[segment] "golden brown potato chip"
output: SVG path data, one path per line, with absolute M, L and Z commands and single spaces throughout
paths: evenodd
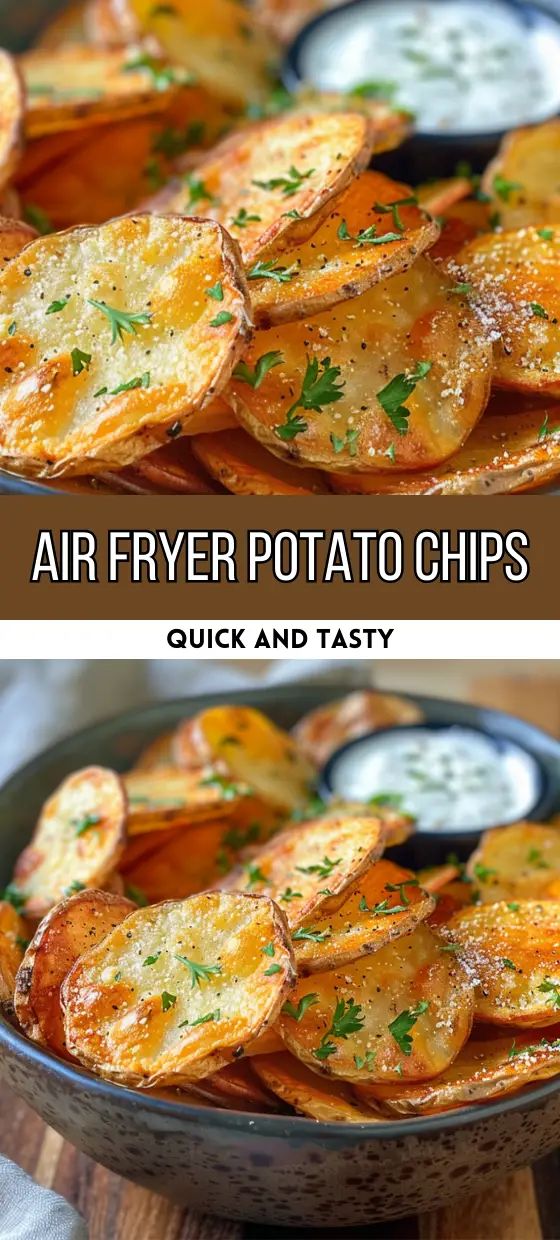
M 234 1100 L 236 1104 L 242 1104 L 248 1109 L 266 1111 L 274 1110 L 276 1099 L 262 1084 L 249 1062 L 241 1060 L 228 1065 L 204 1080 L 203 1085 L 209 1085 L 215 1092 L 217 1101 Z
M 294 976 L 293 958 L 283 914 L 269 899 L 219 892 L 207 892 L 182 901 L 164 903 L 132 914 L 98 946 L 81 957 L 68 975 L 62 992 L 68 1050 L 101 1075 L 126 1083 L 144 1087 L 194 1080 L 226 1065 L 242 1047 L 273 1023 Z
M 216 494 L 219 490 L 205 472 L 195 454 L 192 437 L 186 435 L 175 442 L 160 448 L 138 461 L 134 473 L 148 492 L 191 494 Z
M 224 889 L 245 890 L 270 896 L 283 908 L 291 930 L 305 923 L 328 901 L 342 903 L 345 891 L 364 873 L 379 856 L 384 845 L 384 830 L 380 818 L 365 816 L 361 818 L 333 818 L 308 821 L 282 831 L 255 852 L 248 863 L 233 870 L 223 882 Z
M 531 1033 L 512 1031 L 516 1036 L 495 1038 L 480 1036 L 468 1042 L 451 1065 L 440 1075 L 432 1080 L 402 1084 L 357 1085 L 357 1093 L 364 1102 L 381 1105 L 389 1111 L 402 1116 L 431 1113 L 484 1102 L 515 1092 L 524 1087 L 560 1073 L 560 1028 L 547 1031 L 547 1037 L 537 1041 Z
M 309 239 L 298 246 L 270 250 L 266 260 L 259 260 L 247 270 L 255 324 L 263 328 L 317 314 L 342 301 L 351 300 L 378 282 L 409 268 L 419 254 L 436 241 L 440 226 L 419 209 L 411 189 L 376 172 L 365 172 L 354 181 L 336 201 L 331 211 Z M 396 202 L 404 204 L 399 209 L 399 228 L 396 232 L 388 205 Z
M 6 50 L 0 48 L 0 187 L 1 191 L 8 183 L 16 167 L 23 145 L 24 89 L 20 74 L 12 57 Z
M 445 459 L 459 448 L 482 414 L 489 392 L 492 351 L 480 324 L 455 286 L 427 259 L 421 256 L 410 270 L 315 318 L 256 333 L 226 392 L 243 426 L 270 450 L 293 461 L 344 473 L 424 469 Z
M 157 736 L 142 749 L 133 767 L 133 771 L 149 772 L 173 765 L 172 753 L 173 731 L 168 731 Z
M 157 830 L 165 830 L 172 826 L 177 828 L 216 818 L 229 816 L 236 807 L 242 797 L 250 793 L 247 785 L 233 782 L 210 768 L 194 771 L 184 771 L 171 766 L 149 771 L 134 770 L 122 777 L 128 801 L 127 832 L 129 837 Z
M 435 901 L 420 885 L 413 873 L 382 858 L 362 875 L 346 896 L 343 903 L 334 911 L 320 911 L 311 924 L 299 927 L 292 936 L 298 972 L 300 976 L 336 969 L 379 950 L 394 939 L 410 932 L 427 917 L 434 907 Z
M 507 900 L 546 898 L 553 883 L 560 880 L 560 830 L 558 826 L 525 822 L 521 822 L 487 831 L 483 836 L 478 847 L 471 856 L 467 865 L 467 872 L 478 890 L 478 898 L 485 903 Z
M 465 177 L 456 177 L 428 182 L 416 188 L 415 193 L 420 207 L 432 214 L 438 216 L 450 211 L 457 203 L 470 196 L 472 191 L 471 182 Z
M 489 195 L 500 226 L 506 229 L 516 229 L 532 225 L 560 225 L 560 120 L 555 118 L 542 124 L 511 131 L 503 140 L 496 158 L 488 165 L 482 181 L 483 190 Z
M 546 395 L 560 395 L 560 325 L 560 230 L 530 228 L 483 235 L 465 245 L 447 267 L 455 273 L 457 280 L 471 285 L 468 298 L 490 338 L 494 340 L 494 382 L 499 386 Z
M 284 1102 L 289 1104 L 297 1112 L 319 1121 L 328 1122 L 363 1123 L 367 1121 L 375 1122 L 379 1120 L 372 1107 L 361 1105 L 353 1096 L 350 1089 L 340 1082 L 331 1081 L 327 1082 L 292 1055 L 285 1052 L 266 1056 L 254 1064 L 254 1070 L 267 1087 Z
M 237 429 L 197 436 L 192 445 L 195 456 L 215 479 L 231 493 L 246 495 L 301 495 L 326 494 L 329 490 L 319 471 L 296 468 L 272 455 L 243 430 Z
M 319 768 L 323 766 L 334 751 L 349 741 L 381 728 L 391 727 L 396 724 L 411 724 L 421 722 L 425 716 L 415 703 L 399 696 L 381 693 L 370 690 L 357 690 L 335 701 L 314 709 L 301 718 L 292 730 L 300 750 Z
M 36 230 L 21 220 L 0 217 L 0 269 L 6 265 L 10 260 L 20 253 L 23 248 L 37 237 Z
M 418 1080 L 432 1077 L 443 1071 L 457 1055 L 470 1033 L 473 1011 L 473 993 L 463 966 L 428 927 L 420 925 L 410 934 L 396 940 L 375 953 L 337 971 L 316 974 L 312 979 L 301 979 L 282 1009 L 278 1029 L 289 1050 L 316 1070 L 354 1082 L 382 1080 Z
M 0 326 L 2 369 L 0 396 L 0 462 L 27 474 L 54 475 L 100 471 L 125 465 L 178 434 L 194 412 L 204 407 L 227 379 L 248 334 L 247 297 L 237 249 L 219 225 L 205 221 L 144 215 L 115 220 L 95 228 L 79 228 L 60 235 L 39 238 L 8 264 L 0 279 Z M 218 285 L 223 297 L 219 302 L 213 295 Z
M 288 812 L 305 805 L 308 800 L 314 773 L 307 761 L 299 752 L 292 738 L 259 711 L 243 706 L 221 706 L 208 709 L 191 719 L 186 720 L 178 727 L 174 744 L 174 758 L 178 765 L 190 768 L 209 763 L 217 763 L 235 779 L 248 784 L 258 798 L 278 809 Z
M 24 901 L 24 914 L 32 918 L 40 918 L 64 897 L 78 887 L 102 887 L 116 868 L 124 848 L 126 803 L 123 785 L 118 775 L 110 769 L 92 766 L 78 771 L 67 777 L 44 805 L 30 843 L 21 853 L 14 870 L 13 885 Z
M 537 1028 L 553 1024 L 557 1021 L 560 1007 L 560 904 L 550 901 L 524 900 L 476 905 L 456 913 L 447 924 L 446 932 L 450 941 L 460 946 L 459 955 L 476 983 L 475 1014 L 478 1019 L 500 1025 L 514 1025 Z
M 249 1058 L 260 1056 L 266 1056 L 283 1051 L 284 1045 L 278 1033 L 273 1029 L 268 1029 L 247 1046 L 245 1054 Z
M 254 125 L 227 138 L 180 181 L 170 183 L 145 206 L 158 212 L 196 213 L 221 222 L 238 242 L 245 262 L 252 263 L 273 246 L 301 240 L 314 228 L 313 218 L 334 197 L 339 194 L 368 163 L 372 145 L 372 131 L 367 118 L 355 112 L 333 113 L 312 112 L 290 114 Z
M 41 922 L 26 951 L 17 975 L 14 1005 L 17 1018 L 27 1036 L 52 1050 L 59 1055 L 67 1058 L 60 994 L 62 983 L 77 959 L 90 948 L 96 945 L 131 913 L 136 909 L 130 900 L 98 890 L 85 890 L 77 893 L 54 907 Z
M 472 904 L 477 897 L 476 890 L 471 882 L 463 878 L 454 880 L 437 889 L 435 893 L 435 907 L 428 916 L 427 923 L 435 928 L 448 922 L 455 912 Z
M 26 945 L 26 933 L 25 924 L 13 905 L 6 900 L 0 900 L 0 1007 L 11 1011 L 13 1007 L 16 974 L 23 958 Z

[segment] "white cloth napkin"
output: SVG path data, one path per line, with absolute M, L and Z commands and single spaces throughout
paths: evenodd
M 39 1187 L 32 1179 L 10 1160 L 0 1156 L 0 1240 L 87 1240 L 88 1230 L 83 1219 L 61 1196 L 47 1189 Z

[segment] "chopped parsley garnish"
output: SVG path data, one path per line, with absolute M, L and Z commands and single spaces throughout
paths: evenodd
M 18 889 L 15 884 L 11 883 L 7 885 L 2 894 L 2 900 L 11 904 L 16 911 L 21 911 L 25 905 L 26 901 L 26 895 Z
M 514 191 L 523 189 L 523 184 L 508 180 L 500 174 L 495 174 L 493 181 L 493 190 L 503 203 L 509 203 L 511 195 Z
M 245 382 L 255 390 L 259 388 L 269 371 L 274 368 L 280 365 L 284 362 L 284 357 L 281 351 L 272 351 L 260 356 L 257 360 L 252 370 L 245 362 L 240 362 L 235 368 L 233 372 L 233 377 Z
M 224 296 L 222 283 L 219 280 L 216 284 L 206 289 L 206 295 L 215 300 L 221 302 Z
M 547 241 L 553 241 L 555 234 L 553 228 L 548 227 L 544 227 L 537 230 L 537 233 L 540 238 Z
M 286 283 L 293 279 L 298 273 L 298 266 L 296 262 L 289 267 L 275 264 L 274 260 L 269 261 L 258 261 L 247 274 L 247 279 L 251 280 L 262 279 L 269 279 L 279 283 Z
M 361 1070 L 365 1067 L 367 1071 L 371 1071 L 375 1060 L 376 1052 L 374 1051 L 367 1051 L 365 1056 L 354 1055 L 354 1063 L 357 1069 Z
M 411 411 L 407 408 L 405 403 L 413 393 L 418 383 L 427 376 L 432 367 L 432 361 L 420 361 L 411 373 L 401 373 L 393 377 L 386 386 L 377 392 L 377 399 L 398 433 L 404 436 L 408 431 L 408 421 Z
M 250 862 L 245 867 L 247 872 L 248 878 L 247 886 L 251 886 L 261 882 L 267 884 L 268 880 L 259 867 Z
M 541 1050 L 546 1049 L 556 1051 L 560 1050 L 560 1038 L 550 1041 L 543 1037 L 540 1042 L 526 1046 L 521 1047 L 517 1047 L 514 1039 L 508 1054 L 508 1059 L 527 1054 L 533 1054 Z
M 552 980 L 546 977 L 542 984 L 539 985 L 538 990 L 543 993 L 551 995 L 551 1001 L 554 1008 L 560 1008 L 560 983 L 551 981 Z
M 63 889 L 63 895 L 68 896 L 76 893 L 86 889 L 84 884 L 77 880 L 73 880 L 67 887 Z
M 123 64 L 123 72 L 131 72 L 137 70 L 144 70 L 150 75 L 154 88 L 158 91 L 166 91 L 170 85 L 188 85 L 193 83 L 193 76 L 186 70 L 178 69 L 163 63 L 147 53 L 142 53 Z
M 71 350 L 71 354 L 72 370 L 73 376 L 79 375 L 83 370 L 88 368 L 91 361 L 91 354 L 83 351 L 76 347 Z
M 532 848 L 528 851 L 527 858 L 528 865 L 532 865 L 539 869 L 549 869 L 550 867 L 549 863 L 543 857 L 542 851 L 536 848 Z
M 152 315 L 146 312 L 132 313 L 110 306 L 105 302 L 87 298 L 89 304 L 106 316 L 111 327 L 111 345 L 118 340 L 123 341 L 123 332 L 135 335 L 137 331 L 137 325 L 148 325 L 151 321 Z
M 19 935 L 16 935 L 15 941 L 17 946 L 24 952 L 26 951 L 30 943 L 30 939 L 26 939 Z
M 479 882 L 484 883 L 488 881 L 491 877 L 495 876 L 497 872 L 496 870 L 485 866 L 481 863 L 476 862 L 473 868 L 473 873 Z
M 276 963 L 272 963 L 264 972 L 264 976 L 270 976 L 276 974 L 281 971 L 281 966 Z
M 304 867 L 300 866 L 295 867 L 297 871 L 309 875 L 316 874 L 322 878 L 329 878 L 336 866 L 341 863 L 342 858 L 332 860 L 326 855 L 321 862 Z
M 192 987 L 200 986 L 202 980 L 206 981 L 213 975 L 217 975 L 221 974 L 221 966 L 217 964 L 207 965 L 196 962 L 191 960 L 185 956 L 174 953 L 174 958 L 186 968 L 189 970 L 192 981 Z
M 508 902 L 507 907 L 510 911 L 514 912 L 518 912 L 520 908 L 520 907 L 519 903 L 515 902 Z
M 451 943 L 450 944 L 442 945 L 440 948 L 441 951 L 454 954 L 458 952 L 461 948 L 461 943 Z
M 25 220 L 33 226 L 40 235 L 47 235 L 53 231 L 53 227 L 52 222 L 49 217 L 39 206 L 29 203 L 24 205 L 23 212 Z
M 389 892 L 398 892 L 402 904 L 406 906 L 410 904 L 410 901 L 404 889 L 408 886 L 419 887 L 419 879 L 412 877 L 414 878 L 407 879 L 399 883 L 387 883 L 385 886 L 385 890 Z
M 348 428 L 343 438 L 331 433 L 330 437 L 330 441 L 335 453 L 337 455 L 347 450 L 350 457 L 355 457 L 358 449 L 359 428 Z
M 304 218 L 301 214 L 297 209 L 293 209 L 287 212 L 284 212 L 282 218 L 289 218 L 297 220 L 300 220 Z
M 260 188 L 268 191 L 281 189 L 284 196 L 288 197 L 293 195 L 301 188 L 304 181 L 310 178 L 315 170 L 314 168 L 301 172 L 293 165 L 291 165 L 286 175 L 272 178 L 268 180 L 253 180 L 253 184 Z
M 108 393 L 110 395 L 117 395 L 123 392 L 140 388 L 148 388 L 150 385 L 150 372 L 146 372 L 141 376 L 137 376 L 128 381 L 119 385 Z M 107 393 L 107 388 L 98 390 L 95 396 L 103 395 Z
M 374 209 L 381 214 L 392 214 L 394 230 L 401 235 L 405 230 L 405 226 L 400 215 L 399 209 L 401 206 L 418 205 L 418 198 L 414 195 L 385 204 L 378 201 L 374 203 Z
M 69 293 L 63 299 L 52 301 L 45 312 L 46 316 L 47 315 L 63 311 L 67 306 L 70 295 Z
M 166 1012 L 175 1006 L 177 1000 L 176 996 L 164 990 L 161 995 L 161 1000 L 162 1008 L 163 1012 Z
M 361 247 L 367 244 L 380 245 L 401 240 L 401 232 L 389 232 L 378 236 L 376 226 L 372 225 L 367 228 L 359 230 L 357 234 L 353 235 L 349 232 L 346 220 L 344 218 L 341 222 L 337 231 L 337 235 L 340 240 L 348 240 Z
M 217 327 L 224 325 L 233 320 L 234 316 L 231 312 L 224 310 L 218 313 L 210 322 L 210 326 Z
M 274 428 L 275 435 L 283 441 L 290 441 L 298 434 L 306 431 L 309 424 L 296 413 L 300 408 L 317 412 L 321 412 L 324 406 L 340 400 L 343 395 L 344 381 L 339 382 L 341 371 L 339 367 L 331 365 L 330 357 L 326 357 L 321 362 L 315 357 L 312 361 L 308 358 L 305 372 L 299 396 L 287 412 L 285 423 Z
M 538 303 L 534 302 L 530 303 L 530 307 L 532 314 L 536 317 L 542 318 L 548 320 L 549 315 L 545 308 Z
M 403 795 L 390 792 L 385 793 L 380 793 L 368 798 L 367 804 L 373 807 L 390 807 L 401 808 L 403 801 Z
M 204 201 L 212 203 L 214 201 L 214 197 L 208 189 L 203 181 L 198 178 L 193 174 L 189 173 L 184 178 L 186 186 L 189 191 L 189 199 L 187 205 L 187 209 L 192 208 L 200 202 Z
M 219 1008 L 214 1011 L 210 1012 L 205 1015 L 198 1018 L 192 1022 L 187 1019 L 181 1022 L 177 1027 L 182 1028 L 188 1026 L 192 1028 L 208 1023 L 219 1020 L 221 1013 Z
M 177 10 L 173 5 L 166 3 L 156 3 L 151 7 L 149 14 L 150 17 L 154 17 L 166 15 L 170 16 L 174 16 L 177 14 Z
M 200 787 L 211 787 L 221 792 L 222 800 L 229 801 L 237 799 L 242 794 L 241 787 L 223 775 L 216 773 L 206 777 L 200 781 Z
M 302 822 L 310 820 L 323 814 L 326 809 L 326 803 L 318 794 L 314 794 L 305 806 L 299 807 L 292 812 L 291 817 L 291 821 L 296 822 Z
M 71 820 L 71 824 L 74 828 L 77 836 L 81 836 L 92 827 L 98 825 L 102 820 L 101 816 L 97 813 L 85 814 L 81 819 L 75 819 Z
M 145 958 L 143 962 L 143 967 L 148 967 L 154 965 L 161 956 L 161 951 L 159 951 L 154 955 L 152 955 Z
M 398 83 L 393 80 L 371 80 L 356 85 L 350 88 L 347 93 L 350 97 L 368 99 L 381 99 L 390 100 L 398 88 Z
M 367 913 L 376 916 L 391 915 L 405 911 L 409 902 L 394 905 L 390 905 L 388 897 L 373 906 L 368 906 L 366 898 L 362 894 L 359 904 L 359 911 Z
M 308 1009 L 319 1002 L 318 993 L 310 992 L 302 996 L 296 1008 L 290 1001 L 285 1002 L 281 1010 L 283 1014 L 290 1017 L 299 1023 Z
M 146 907 L 148 904 L 148 900 L 141 888 L 133 884 L 125 884 L 125 895 L 140 907 Z
M 455 284 L 457 285 L 448 290 L 450 294 L 466 296 L 471 293 L 473 289 L 473 285 L 467 282 Z
M 292 935 L 292 941 L 309 941 L 317 943 L 326 941 L 330 937 L 330 933 L 327 931 L 316 931 L 303 927 L 294 932 Z
M 16 321 L 12 321 L 9 326 L 8 329 L 8 336 L 12 337 L 15 333 L 17 328 L 17 324 Z
M 517 967 L 511 959 L 507 957 L 501 957 L 500 960 L 501 964 L 506 968 L 513 971 L 517 971 Z
M 266 945 L 261 949 L 262 953 L 270 957 L 273 957 L 275 953 L 275 949 L 272 941 Z
M 289 903 L 295 899 L 302 898 L 302 893 L 295 891 L 289 886 L 280 894 L 279 899 L 284 902 Z
M 339 999 L 337 1003 L 330 1028 L 323 1037 L 319 1046 L 312 1052 L 315 1058 L 322 1060 L 326 1059 L 336 1052 L 336 1047 L 330 1039 L 334 1038 L 346 1040 L 352 1034 L 361 1030 L 365 1020 L 361 1006 L 354 1003 L 353 999 Z
M 254 213 L 250 213 L 243 207 L 238 210 L 236 215 L 231 220 L 231 225 L 242 229 L 247 227 L 250 222 L 260 222 L 262 217 L 259 215 Z
M 388 1026 L 389 1031 L 397 1043 L 402 1053 L 407 1056 L 410 1056 L 412 1052 L 412 1039 L 410 1032 L 416 1023 L 419 1017 L 429 1009 L 429 1001 L 422 1000 L 413 1008 L 402 1011 Z
M 546 413 L 538 432 L 537 439 L 539 441 L 545 438 L 549 435 L 558 433 L 560 429 L 559 425 L 553 427 L 549 426 L 549 414 Z

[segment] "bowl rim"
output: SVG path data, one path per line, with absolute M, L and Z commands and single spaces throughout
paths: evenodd
M 262 1132 L 263 1136 L 312 1138 L 336 1142 L 341 1140 L 389 1140 L 468 1127 L 498 1114 L 531 1109 L 560 1092 L 560 1076 L 508 1096 L 432 1115 L 379 1119 L 376 1114 L 369 1120 L 350 1124 L 332 1121 L 317 1121 L 306 1116 L 270 1114 L 221 1108 L 154 1096 L 149 1090 L 134 1089 L 95 1075 L 80 1065 L 67 1062 L 28 1038 L 11 1024 L 5 1014 L 0 1011 L 0 1048 L 45 1070 L 47 1078 L 51 1073 L 60 1084 L 74 1091 L 84 1089 L 118 1104 L 120 1098 L 134 1109 L 146 1108 L 153 1113 L 188 1123 L 213 1125 L 234 1132 Z M 268 701 L 291 704 L 298 689 L 315 698 L 316 707 L 356 690 L 357 686 L 327 682 L 303 683 L 299 685 L 278 685 L 165 699 L 134 707 L 124 712 L 117 712 L 66 735 L 40 751 L 13 772 L 0 788 L 3 795 L 9 795 L 12 785 L 16 786 L 29 774 L 40 772 L 45 762 L 64 750 L 70 740 L 80 743 L 117 724 L 124 729 L 142 719 L 149 723 L 153 714 L 155 728 L 161 726 L 161 715 L 169 713 L 172 719 L 184 709 L 187 717 L 198 709 L 226 699 L 234 704 L 255 704 L 257 709 L 265 709 Z M 516 720 L 552 744 L 557 743 L 546 732 L 507 713 L 454 699 L 446 699 L 399 691 L 399 696 L 430 707 L 460 706 L 495 717 Z M 372 686 L 373 692 L 390 693 L 391 689 Z

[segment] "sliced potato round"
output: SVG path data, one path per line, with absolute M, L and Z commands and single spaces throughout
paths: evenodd
M 26 944 L 26 934 L 25 923 L 15 908 L 10 902 L 2 900 L 0 904 L 0 1007 L 11 1011 L 13 1007 L 16 975 L 24 955 Z
M 193 825 L 183 830 L 157 831 L 134 837 L 128 845 L 122 863 L 127 892 L 141 892 L 144 903 L 155 903 L 171 899 L 182 899 L 217 883 L 223 874 L 222 862 L 228 868 L 235 859 L 223 845 L 227 824 L 222 820 Z M 146 842 L 144 852 L 135 852 L 134 846 Z
M 441 231 L 440 236 L 430 251 L 430 256 L 435 260 L 446 260 L 458 253 L 466 243 L 482 233 L 487 233 L 491 231 L 491 215 L 488 204 L 477 197 L 469 197 L 455 203 L 441 219 Z
M 477 898 L 477 892 L 470 881 L 463 879 L 455 879 L 438 888 L 435 892 L 435 907 L 428 916 L 427 923 L 435 928 L 448 922 L 456 912 L 471 905 Z M 425 889 L 430 890 L 429 886 Z
M 560 880 L 560 831 L 559 826 L 524 822 L 489 830 L 484 834 L 478 847 L 468 861 L 467 872 L 477 888 L 479 899 L 485 903 L 506 900 L 545 898 L 554 882 Z
M 306 923 L 310 917 L 328 901 L 342 903 L 344 893 L 371 865 L 381 853 L 385 840 L 383 824 L 380 818 L 364 816 L 360 819 L 354 817 L 328 818 L 305 822 L 281 832 L 256 851 L 248 863 L 233 870 L 223 882 L 226 889 L 247 890 L 268 895 L 281 906 L 292 929 Z
M 450 941 L 460 945 L 460 955 L 476 984 L 475 1013 L 477 1019 L 500 1025 L 515 1025 L 536 1028 L 554 1024 L 560 1008 L 560 904 L 554 901 L 520 900 L 512 903 L 503 901 L 492 904 L 479 904 L 454 914 L 447 924 L 446 931 Z
M 14 1005 L 17 1018 L 27 1036 L 62 1056 L 67 1057 L 60 994 L 62 983 L 77 959 L 90 948 L 96 945 L 131 913 L 135 911 L 135 905 L 125 897 L 97 890 L 85 890 L 77 893 L 54 907 L 41 922 L 26 951 L 17 974 Z
M 339 194 L 367 164 L 371 153 L 373 134 L 367 117 L 356 112 L 330 113 L 291 113 L 253 126 L 227 138 L 204 159 L 194 171 L 188 168 L 184 177 L 166 187 L 145 206 L 159 212 L 196 213 L 222 223 L 238 241 L 245 263 L 253 262 L 272 246 L 304 239 L 319 221 L 313 219 L 333 197 Z
M 436 464 L 458 449 L 476 424 L 486 404 L 490 382 L 491 346 L 464 297 L 453 292 L 454 285 L 427 259 L 421 256 L 409 271 L 380 284 L 353 300 L 312 319 L 257 333 L 226 391 L 243 426 L 272 452 L 298 462 L 339 472 L 413 470 Z
M 431 214 L 438 216 L 450 211 L 457 203 L 469 197 L 472 191 L 472 184 L 467 178 L 456 176 L 451 178 L 428 182 L 418 187 L 415 192 L 419 205 Z
M 165 445 L 138 461 L 134 472 L 148 491 L 163 493 L 196 494 L 216 494 L 219 488 L 213 485 L 211 479 L 202 467 L 194 452 L 191 438 L 186 436 L 169 445 Z
M 23 147 L 24 91 L 22 80 L 13 57 L 5 50 L 0 48 L 0 191 L 6 187 L 15 169 Z
M 363 874 L 347 895 L 342 904 L 334 911 L 322 911 L 312 924 L 303 926 L 293 934 L 293 940 L 298 976 L 336 969 L 379 950 L 394 939 L 410 932 L 430 914 L 436 902 L 419 884 L 413 872 L 382 858 Z
M 100 1075 L 138 1086 L 177 1084 L 205 1076 L 230 1062 L 237 1052 L 274 1022 L 295 971 L 285 920 L 281 912 L 269 899 L 221 892 L 206 892 L 182 901 L 169 902 L 134 912 L 100 944 L 78 959 L 62 987 L 66 1039 L 69 1050 Z
M 218 225 L 205 221 L 147 216 L 121 218 L 95 228 L 81 228 L 36 240 L 8 264 L 0 279 L 0 349 L 2 360 L 0 396 L 0 461 L 27 474 L 91 473 L 127 464 L 183 431 L 184 422 L 207 403 L 228 378 L 248 332 L 247 299 L 236 247 Z M 223 299 L 218 303 L 207 291 L 219 283 Z
M 273 248 L 265 261 L 259 260 L 247 270 L 255 324 L 265 328 L 280 322 L 289 322 L 319 313 L 338 303 L 356 297 L 372 286 L 410 267 L 419 254 L 435 242 L 439 234 L 439 225 L 418 208 L 412 189 L 374 171 L 362 173 L 337 199 L 331 211 L 310 238 L 298 246 Z M 390 206 L 399 202 L 398 228 L 396 232 Z
M 423 714 L 415 703 L 399 696 L 379 693 L 372 690 L 358 690 L 335 701 L 316 708 L 302 717 L 293 728 L 293 734 L 300 750 L 319 768 L 323 766 L 334 751 L 349 741 L 381 728 L 390 727 L 396 724 L 409 724 L 421 722 L 424 718 Z
M 258 797 L 275 807 L 288 812 L 305 805 L 308 800 L 314 772 L 290 736 L 257 710 L 241 706 L 221 706 L 208 709 L 181 724 L 175 734 L 174 755 L 177 765 L 189 768 L 216 762 L 236 780 L 246 782 Z
M 372 1107 L 365 1106 L 353 1097 L 350 1089 L 340 1082 L 331 1081 L 327 1082 L 316 1073 L 311 1071 L 293 1055 L 285 1052 L 280 1054 L 267 1055 L 254 1064 L 254 1071 L 267 1087 L 284 1102 L 289 1104 L 297 1112 L 319 1121 L 328 1122 L 362 1123 L 366 1121 L 375 1122 L 379 1120 Z
M 219 1104 L 229 1100 L 255 1111 L 270 1111 L 275 1109 L 276 1100 L 273 1093 L 269 1092 L 255 1073 L 251 1064 L 245 1060 L 241 1060 L 225 1066 L 199 1084 L 203 1086 L 208 1086 L 215 1091 L 215 1097 Z
M 66 44 L 83 43 L 85 38 L 85 19 L 88 0 L 72 0 L 61 12 L 55 13 L 41 30 L 39 35 L 34 41 L 33 46 L 39 48 L 55 49 Z
M 312 1068 L 354 1082 L 428 1079 L 443 1071 L 457 1055 L 470 1034 L 473 1012 L 473 994 L 464 967 L 427 926 L 420 925 L 411 933 L 343 969 L 300 980 L 283 1009 L 277 1028 L 289 1049 Z
M 195 437 L 192 445 L 195 456 L 215 479 L 231 493 L 249 495 L 300 495 L 327 494 L 328 488 L 320 471 L 295 468 L 273 456 L 250 436 L 240 429 L 213 434 L 204 434 Z
M 230 814 L 249 791 L 246 785 L 233 783 L 210 769 L 195 771 L 183 771 L 170 765 L 154 771 L 133 771 L 123 777 L 128 804 L 127 833 L 131 836 L 157 830 L 165 830 L 171 826 L 180 827 Z
M 13 258 L 20 253 L 23 248 L 37 237 L 37 232 L 33 227 L 18 219 L 11 219 L 0 216 L 0 270 Z
M 533 225 L 560 224 L 560 120 L 555 118 L 542 124 L 512 131 L 503 139 L 497 157 L 488 165 L 481 186 L 491 198 L 501 226 L 506 229 L 515 229 Z
M 24 914 L 32 918 L 40 918 L 62 899 L 75 884 L 91 887 L 101 887 L 117 867 L 124 848 L 126 804 L 124 789 L 119 776 L 111 770 L 94 766 L 75 772 L 66 779 L 44 805 L 30 843 L 22 852 L 16 863 L 12 883 L 24 901 Z
M 524 391 L 560 396 L 560 282 L 560 229 L 550 232 L 533 226 L 521 230 L 483 235 L 465 245 L 451 262 L 458 280 L 472 285 L 469 299 L 489 337 L 494 339 L 494 381 L 497 385 Z
M 455 1060 L 441 1075 L 430 1081 L 416 1082 L 400 1085 L 396 1084 L 360 1085 L 356 1087 L 358 1095 L 367 1103 L 381 1105 L 389 1111 L 402 1116 L 431 1113 L 484 1102 L 515 1092 L 524 1087 L 560 1073 L 560 1029 L 547 1031 L 547 1037 L 538 1041 L 529 1033 L 515 1031 L 515 1036 L 492 1038 L 481 1036 L 471 1040 L 464 1046 Z
M 168 731 L 157 736 L 142 749 L 134 765 L 133 770 L 141 772 L 151 772 L 160 768 L 165 768 L 173 765 L 172 754 L 173 731 Z

